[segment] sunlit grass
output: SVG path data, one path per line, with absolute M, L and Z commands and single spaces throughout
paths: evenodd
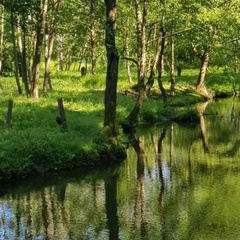
M 5 171 L 18 171 L 26 172 L 30 169 L 34 169 L 38 171 L 38 161 L 43 165 L 47 164 L 47 158 L 50 162 L 50 166 L 57 166 L 61 168 L 67 165 L 71 166 L 70 160 L 74 158 L 85 159 L 89 158 L 94 159 L 96 152 L 93 146 L 93 139 L 98 137 L 103 126 L 104 112 L 104 95 L 106 76 L 105 72 L 101 71 L 95 76 L 88 74 L 82 78 L 78 71 L 72 71 L 68 72 L 53 72 L 52 79 L 53 90 L 49 92 L 45 93 L 41 91 L 42 83 L 42 77 L 39 85 L 40 89 L 40 97 L 38 101 L 28 98 L 23 94 L 18 94 L 14 78 L 0 78 L 0 158 L 2 166 L 0 162 L 0 174 L 4 175 Z M 163 105 L 162 99 L 158 88 L 157 79 L 154 85 L 154 100 L 150 98 L 145 99 L 140 115 L 140 119 L 144 122 L 157 121 L 161 115 L 159 112 L 165 112 L 171 114 L 169 107 L 176 107 L 188 106 L 200 101 L 199 97 L 189 92 L 190 87 L 194 88 L 196 84 L 198 73 L 197 69 L 184 69 L 181 77 L 176 77 L 176 97 L 168 97 L 167 105 Z M 129 83 L 125 71 L 120 69 L 119 74 L 117 102 L 117 122 L 120 123 L 131 111 L 135 103 L 137 97 L 124 95 L 124 90 L 132 88 L 136 83 L 136 69 L 132 73 L 133 83 Z M 227 74 L 221 71 L 217 72 L 208 72 L 206 78 L 206 86 L 214 91 L 225 92 L 231 93 L 234 87 L 239 90 L 238 79 L 236 75 Z M 68 128 L 68 132 L 62 132 L 61 128 L 55 120 L 58 115 L 57 99 L 63 99 Z M 5 123 L 5 119 L 7 108 L 7 103 L 11 98 L 14 102 L 12 124 L 10 129 L 6 129 Z M 169 91 L 169 76 L 165 74 L 163 80 L 164 85 L 167 91 Z M 15 166 L 13 161 L 19 163 Z M 22 168 L 18 167 L 22 164 Z

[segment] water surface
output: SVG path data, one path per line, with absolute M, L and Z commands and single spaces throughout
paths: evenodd
M 122 163 L 119 168 L 111 169 L 75 171 L 70 173 L 53 176 L 48 176 L 43 179 L 31 179 L 27 181 L 0 187 L 0 239 L 50 239 L 59 240 L 66 239 L 70 240 L 93 239 L 99 240 L 112 239 L 140 240 L 183 239 L 240 239 L 240 139 L 239 128 L 240 102 L 237 98 L 199 105 L 198 110 L 202 117 L 199 125 L 178 125 L 146 127 L 136 133 L 130 140 L 136 144 L 128 149 L 128 159 Z

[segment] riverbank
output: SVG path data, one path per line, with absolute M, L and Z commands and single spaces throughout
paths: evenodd
M 100 134 L 103 125 L 104 109 L 104 91 L 105 77 L 103 73 L 96 76 L 89 76 L 81 77 L 78 72 L 70 72 L 66 73 L 57 73 L 52 77 L 53 91 L 46 93 L 42 92 L 39 101 L 35 102 L 31 99 L 23 95 L 18 95 L 15 84 L 14 78 L 4 78 L 0 79 L 1 87 L 0 112 L 0 181 L 7 181 L 29 176 L 31 174 L 43 174 L 50 171 L 58 171 L 62 169 L 69 169 L 87 165 L 90 166 L 102 165 L 105 161 L 109 146 L 108 140 L 104 136 Z M 188 111 L 181 111 L 184 106 L 191 108 L 191 105 L 204 100 L 192 90 L 197 78 L 197 71 L 188 70 L 183 72 L 182 76 L 176 79 L 176 96 L 169 98 L 166 105 L 164 105 L 158 93 L 157 84 L 154 87 L 153 93 L 150 98 L 146 99 L 139 118 L 141 122 L 151 124 L 164 121 L 183 121 L 187 122 L 191 120 L 195 113 L 190 111 L 190 118 L 186 118 Z M 119 155 L 118 159 L 125 158 L 124 149 L 126 142 L 125 136 L 121 132 L 120 122 L 128 115 L 135 102 L 135 96 L 129 96 L 125 90 L 130 89 L 134 84 L 128 83 L 124 74 L 120 74 L 118 88 L 119 92 L 118 97 L 117 118 L 119 123 L 119 131 L 120 145 L 118 149 L 112 149 L 114 155 Z M 237 87 L 230 76 L 220 72 L 208 74 L 206 81 L 206 86 L 218 96 L 232 96 Z M 62 98 L 66 116 L 67 130 L 63 132 L 60 125 L 55 121 L 58 115 L 57 100 Z M 13 100 L 13 112 L 11 126 L 7 129 L 5 121 L 8 100 Z M 165 77 L 164 83 L 167 90 L 169 86 L 168 77 Z

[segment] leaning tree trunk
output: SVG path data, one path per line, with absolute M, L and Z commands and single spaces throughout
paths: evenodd
M 105 0 L 106 14 L 106 32 L 105 43 L 107 54 L 107 65 L 106 84 L 104 104 L 105 108 L 104 123 L 104 130 L 111 135 L 116 136 L 116 113 L 117 95 L 117 91 L 118 71 L 119 57 L 115 42 L 116 20 L 117 4 L 117 0 Z
M 161 52 L 162 48 L 162 44 L 163 38 L 162 40 L 162 35 L 161 31 L 159 31 L 158 42 L 157 40 L 155 56 L 151 63 L 150 68 L 150 74 L 147 82 L 146 85 L 145 90 L 146 88 L 146 92 L 147 96 L 149 94 L 151 89 L 154 84 L 155 77 L 156 73 L 157 65 L 158 67 L 159 56 Z M 155 37 L 154 38 L 155 40 Z
M 138 97 L 134 107 L 126 119 L 128 124 L 132 126 L 136 124 L 137 118 L 142 106 L 144 98 L 146 94 L 145 86 L 146 72 L 146 28 L 147 6 L 147 0 L 143 0 L 143 13 L 141 13 L 140 2 L 139 0 L 135 0 L 135 7 L 137 23 L 137 31 L 138 53 Z
M 207 69 L 209 60 L 209 56 L 208 52 L 204 51 L 204 52 L 199 58 L 201 62 L 199 75 L 198 76 L 197 87 L 198 89 L 204 87 L 204 82 Z
M 45 24 L 46 16 L 48 9 L 48 0 L 45 0 L 43 3 L 43 9 L 41 9 L 41 13 L 39 17 L 39 21 L 37 23 L 36 42 L 35 51 L 32 66 L 32 81 L 31 79 L 32 87 L 32 95 L 35 100 L 37 100 L 39 97 L 38 87 L 40 70 L 41 52 L 44 35 Z
M 192 47 L 193 51 L 200 60 L 200 69 L 198 77 L 197 84 L 196 88 L 200 95 L 207 99 L 210 99 L 211 97 L 205 85 L 205 78 L 209 61 L 209 54 L 207 50 L 204 50 L 201 54 L 197 51 L 196 46 L 192 45 Z

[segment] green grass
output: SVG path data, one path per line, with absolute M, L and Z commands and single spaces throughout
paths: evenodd
M 82 78 L 79 72 L 71 72 L 66 72 L 54 73 L 52 76 L 53 91 L 46 93 L 40 92 L 40 99 L 36 102 L 24 95 L 19 95 L 16 88 L 15 80 L 12 78 L 0 78 L 0 179 L 7 179 L 27 175 L 31 172 L 43 172 L 68 168 L 84 165 L 94 165 L 101 162 L 101 157 L 98 153 L 103 153 L 108 147 L 98 139 L 105 139 L 100 135 L 103 124 L 104 114 L 104 104 L 105 73 L 100 73 L 95 76 L 88 74 Z M 143 107 L 140 113 L 140 121 L 144 123 L 153 123 L 170 119 L 173 112 L 185 106 L 190 106 L 202 100 L 202 99 L 191 90 L 197 81 L 198 70 L 183 70 L 182 76 L 176 79 L 176 97 L 169 97 L 165 106 L 162 102 L 156 82 L 153 88 L 153 95 L 154 99 L 145 99 Z M 135 82 L 130 84 L 127 80 L 124 70 L 121 70 L 119 75 L 118 90 L 117 118 L 119 123 L 127 116 L 135 104 L 136 98 L 127 96 L 121 90 L 129 89 L 137 83 Z M 208 73 L 206 80 L 206 86 L 215 92 L 225 92 L 229 94 L 233 92 L 233 88 L 239 89 L 237 79 L 238 76 L 227 73 L 220 72 Z M 68 130 L 67 132 L 62 132 L 60 126 L 56 123 L 55 119 L 58 115 L 57 102 L 57 98 L 62 98 L 64 104 Z M 7 109 L 7 103 L 9 99 L 14 100 L 12 124 L 10 129 L 6 129 L 5 124 L 5 117 Z M 188 112 L 181 111 L 175 118 L 185 121 L 196 117 L 194 112 L 190 107 Z M 169 91 L 169 78 L 165 75 L 164 80 L 164 87 Z M 40 89 L 42 82 L 40 82 Z

